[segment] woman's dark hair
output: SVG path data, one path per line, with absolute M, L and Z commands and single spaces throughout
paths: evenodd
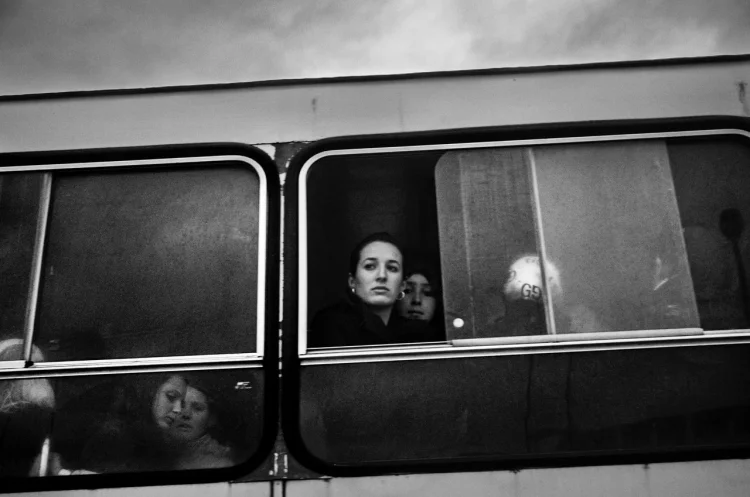
M 355 246 L 350 255 L 349 264 L 349 272 L 352 276 L 356 273 L 356 269 L 359 262 L 362 250 L 371 243 L 376 242 L 382 242 L 394 245 L 399 251 L 403 257 L 404 253 L 398 240 L 387 232 L 378 232 L 369 235 L 363 239 Z
M 414 262 L 410 264 L 407 264 L 404 270 L 404 281 L 416 274 L 419 274 L 425 277 L 429 283 L 433 293 L 437 296 L 441 296 L 442 292 L 440 272 L 437 269 L 437 265 L 428 259 L 410 255 L 409 260 Z

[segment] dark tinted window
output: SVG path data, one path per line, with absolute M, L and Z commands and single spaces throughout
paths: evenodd
M 99 172 L 80 174 L 60 174 L 55 177 L 45 256 L 36 344 L 50 352 L 50 360 L 92 359 L 253 352 L 256 348 L 259 183 L 257 173 L 245 168 L 224 167 L 209 169 Z

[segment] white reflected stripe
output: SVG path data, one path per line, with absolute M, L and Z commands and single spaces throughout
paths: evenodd
M 685 328 L 680 329 L 641 330 L 623 331 L 611 331 L 547 335 L 500 337 L 475 338 L 467 339 L 455 339 L 450 342 L 455 346 L 473 346 L 496 345 L 542 343 L 600 340 L 655 338 L 682 336 L 700 336 L 704 334 L 703 330 L 699 328 Z

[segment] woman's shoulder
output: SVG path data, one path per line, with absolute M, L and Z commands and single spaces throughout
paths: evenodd
M 341 318 L 360 317 L 361 315 L 361 309 L 355 304 L 357 303 L 347 300 L 342 300 L 325 307 L 319 310 L 315 315 L 313 322 L 323 319 L 332 319 Z
M 177 469 L 211 469 L 229 467 L 235 465 L 240 462 L 239 457 L 231 447 L 224 445 L 209 435 L 205 435 L 202 438 L 192 443 L 190 448 L 177 463 Z
M 310 331 L 308 337 L 308 344 L 312 347 L 328 347 L 348 345 L 351 340 L 356 336 L 356 331 L 363 325 L 364 319 L 362 314 L 355 304 L 346 301 L 342 301 L 321 309 L 316 313 L 310 325 Z

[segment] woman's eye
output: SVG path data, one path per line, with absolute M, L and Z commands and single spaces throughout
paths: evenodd
M 388 270 L 395 273 L 400 271 L 400 267 L 398 266 L 388 266 Z
M 413 289 L 407 287 L 407 288 L 404 289 L 404 293 L 405 295 L 409 295 L 409 294 L 413 293 Z
M 371 263 L 368 263 L 362 266 L 366 270 L 370 271 L 375 269 L 375 264 Z

